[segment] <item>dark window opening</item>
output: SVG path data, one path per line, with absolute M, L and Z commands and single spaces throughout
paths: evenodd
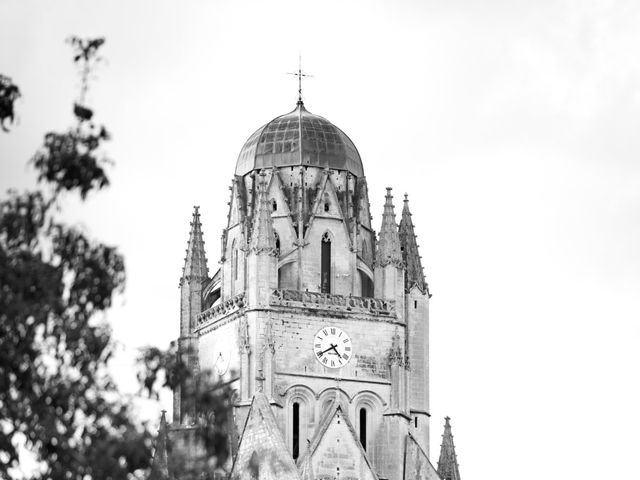
M 324 210 L 325 212 L 329 212 L 329 210 L 330 206 L 328 202 L 327 201 L 324 205 Z
M 416 429 L 418 426 L 418 417 L 415 417 L 414 420 L 414 425 Z
M 280 256 L 280 241 L 279 236 L 276 231 L 275 233 L 274 231 L 275 239 L 275 251 L 276 255 Z
M 362 445 L 364 450 L 366 451 L 367 447 L 366 437 L 367 433 L 367 412 L 365 408 L 361 408 L 359 414 L 359 419 L 360 441 Z
M 327 232 L 322 236 L 321 247 L 321 293 L 330 293 L 331 289 L 331 240 Z
M 374 287 L 373 282 L 368 275 L 365 274 L 362 270 L 358 270 L 360 278 L 361 284 L 361 296 L 364 297 L 370 298 L 374 296 Z
M 417 300 L 414 300 L 414 309 L 417 309 L 418 308 L 418 304 Z
M 277 211 L 277 204 L 276 200 L 272 200 L 272 211 Z
M 294 461 L 299 457 L 299 451 L 300 417 L 300 406 L 297 402 L 293 404 L 293 430 L 292 434 L 293 446 L 292 453 Z
M 234 248 L 233 257 L 233 276 L 234 280 L 238 280 L 238 250 Z

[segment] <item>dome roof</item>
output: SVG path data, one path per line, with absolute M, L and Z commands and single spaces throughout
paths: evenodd
M 359 177 L 363 176 L 362 162 L 355 146 L 346 134 L 326 119 L 308 112 L 302 102 L 298 102 L 296 109 L 291 112 L 274 119 L 259 129 L 247 139 L 238 157 L 235 174 L 242 176 L 255 169 L 270 167 L 299 166 L 299 165 L 346 170 Z M 300 133 L 302 137 L 302 152 L 299 147 Z

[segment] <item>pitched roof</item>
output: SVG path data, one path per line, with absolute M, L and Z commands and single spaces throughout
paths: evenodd
M 404 474 L 404 480 L 441 480 L 436 471 L 431 463 L 427 455 L 412 435 L 408 434 L 405 441 Z
M 180 285 L 186 280 L 194 279 L 202 281 L 208 279 L 208 272 L 207 261 L 204 246 L 203 234 L 200 221 L 199 206 L 194 206 L 188 243 L 185 260 Z
M 344 413 L 337 397 L 321 421 L 307 449 L 298 460 L 298 464 L 301 475 L 306 472 L 311 471 L 319 478 L 340 476 L 340 478 L 357 478 L 363 480 L 379 480 L 374 471 L 353 427 L 348 418 Z
M 408 195 L 405 194 L 404 202 L 401 219 L 399 226 L 399 236 L 401 245 L 402 255 L 406 270 L 405 277 L 405 288 L 408 293 L 415 285 L 424 293 L 428 293 L 428 287 L 423 270 L 412 219 L 412 215 L 409 209 Z
M 451 432 L 450 418 L 445 416 L 445 425 L 440 454 L 437 471 L 442 480 L 460 480 L 460 476 L 452 433 Z
M 288 451 L 266 396 L 261 392 L 254 396 L 240 440 L 237 452 L 229 478 L 235 480 L 300 480 L 297 469 L 291 455 Z

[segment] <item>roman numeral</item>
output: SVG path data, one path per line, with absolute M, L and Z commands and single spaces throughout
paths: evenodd
M 317 355 L 320 359 L 323 355 L 323 352 L 317 352 Z
M 349 357 L 346 353 L 342 355 L 342 359 L 343 358 L 346 360 L 350 359 L 349 358 Z
M 331 329 L 331 334 L 334 335 L 335 335 L 335 328 L 331 328 L 330 331 Z
M 323 364 L 327 364 L 328 360 L 327 357 L 324 357 L 322 361 Z
M 317 343 L 319 344 L 315 344 L 315 348 L 321 348 L 321 344 Z
M 343 343 L 347 343 L 351 340 L 347 338 L 348 339 L 344 339 L 343 342 Z
M 345 347 L 345 351 L 351 351 L 351 347 Z
M 324 332 L 323 333 L 325 336 L 329 334 L 328 333 L 326 329 L 322 331 Z
M 331 364 L 331 366 L 335 366 L 335 363 L 332 359 Z

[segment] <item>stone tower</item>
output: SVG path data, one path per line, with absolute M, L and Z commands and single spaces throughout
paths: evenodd
M 192 371 L 210 371 L 233 384 L 238 396 L 234 412 L 238 432 L 231 478 L 252 478 L 259 466 L 260 478 L 382 478 L 392 480 L 438 478 L 429 458 L 429 290 L 423 271 L 406 194 L 398 226 L 391 187 L 387 189 L 379 234 L 372 227 L 367 183 L 359 152 L 345 133 L 325 119 L 309 112 L 300 99 L 294 110 L 267 123 L 250 136 L 240 152 L 231 182 L 227 225 L 222 234 L 218 270 L 209 278 L 198 208 L 194 211 L 182 279 L 179 354 Z M 168 435 L 183 448 L 198 449 L 190 436 L 199 407 L 188 400 L 189 384 L 175 391 L 173 419 Z M 260 467 L 263 456 L 279 459 L 276 471 L 272 463 Z

